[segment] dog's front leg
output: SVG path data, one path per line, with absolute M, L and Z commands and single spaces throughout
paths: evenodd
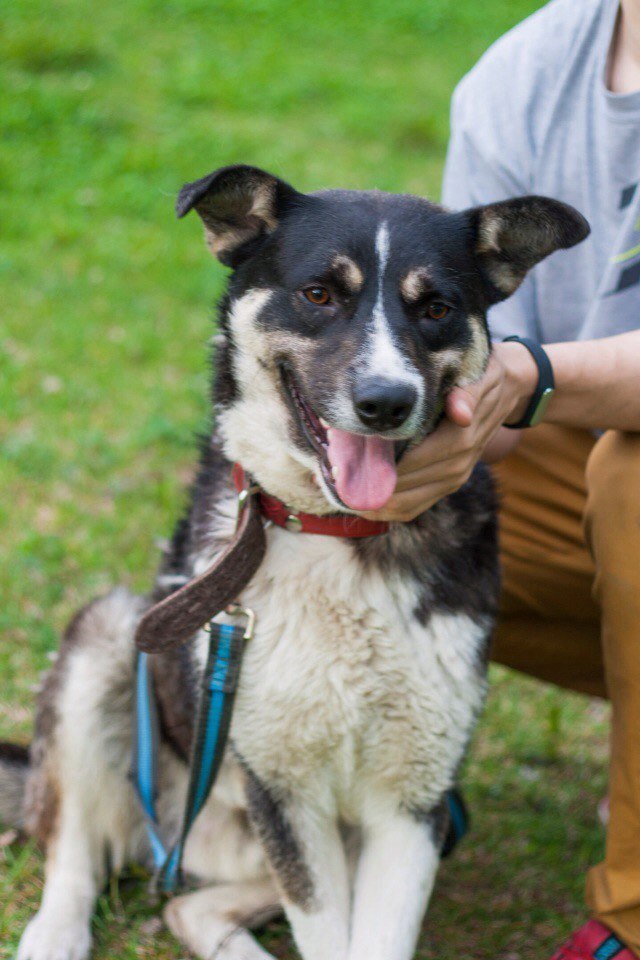
M 304 801 L 280 798 L 248 770 L 247 800 L 253 824 L 262 842 L 279 889 L 283 906 L 292 928 L 295 940 L 304 960 L 346 960 L 348 951 L 350 904 L 349 872 L 343 841 L 333 812 L 322 810 L 316 799 Z
M 316 812 L 304 810 L 304 814 L 292 818 L 303 848 L 309 879 L 308 895 L 302 900 L 289 897 L 285 892 L 283 902 L 288 919 L 291 925 L 296 943 L 304 960 L 346 960 L 348 953 L 351 896 L 347 861 L 343 839 L 334 818 L 318 816 Z
M 429 820 L 419 820 L 406 813 L 398 813 L 377 820 L 364 828 L 361 854 L 356 871 L 351 942 L 348 960 L 412 960 L 422 921 L 432 889 L 439 861 L 433 826 Z
M 41 906 L 24 931 L 17 954 L 17 960 L 85 960 L 89 953 L 91 944 L 90 922 L 97 893 L 104 879 L 101 851 L 97 850 L 85 810 L 75 802 L 75 797 L 68 795 L 63 797 L 58 834 L 50 842 L 47 854 L 45 887 Z

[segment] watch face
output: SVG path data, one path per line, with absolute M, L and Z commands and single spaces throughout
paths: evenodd
M 530 418 L 529 426 L 534 426 L 541 422 L 545 415 L 549 402 L 555 391 L 553 387 L 548 387 L 542 392 L 536 408 Z

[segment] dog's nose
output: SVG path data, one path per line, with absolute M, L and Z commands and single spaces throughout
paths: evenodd
M 396 428 L 406 421 L 413 409 L 417 398 L 417 392 L 413 386 L 404 382 L 396 382 L 380 378 L 370 378 L 356 385 L 353 391 L 353 400 L 358 417 L 365 426 L 380 431 Z

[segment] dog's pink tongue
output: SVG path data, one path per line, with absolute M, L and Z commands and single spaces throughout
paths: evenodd
M 328 458 L 331 466 L 335 468 L 335 483 L 338 494 L 345 505 L 354 510 L 361 511 L 379 509 L 387 503 L 394 491 L 397 478 L 394 455 L 394 445 L 393 441 L 371 436 L 363 436 L 346 432 L 332 427 L 328 434 Z

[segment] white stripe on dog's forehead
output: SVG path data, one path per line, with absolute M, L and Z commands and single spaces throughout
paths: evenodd
M 378 226 L 375 239 L 375 247 L 377 263 L 377 292 L 368 339 L 365 348 L 366 352 L 360 367 L 361 373 L 367 377 L 378 377 L 396 382 L 411 383 L 417 390 L 421 399 L 424 388 L 422 379 L 408 359 L 398 348 L 394 342 L 384 308 L 384 281 L 390 253 L 390 236 L 387 222 L 383 221 Z
M 382 283 L 384 274 L 388 260 L 389 252 L 389 234 L 387 222 L 383 221 L 378 227 L 375 241 L 375 245 L 378 262 L 378 269 L 379 283 Z

